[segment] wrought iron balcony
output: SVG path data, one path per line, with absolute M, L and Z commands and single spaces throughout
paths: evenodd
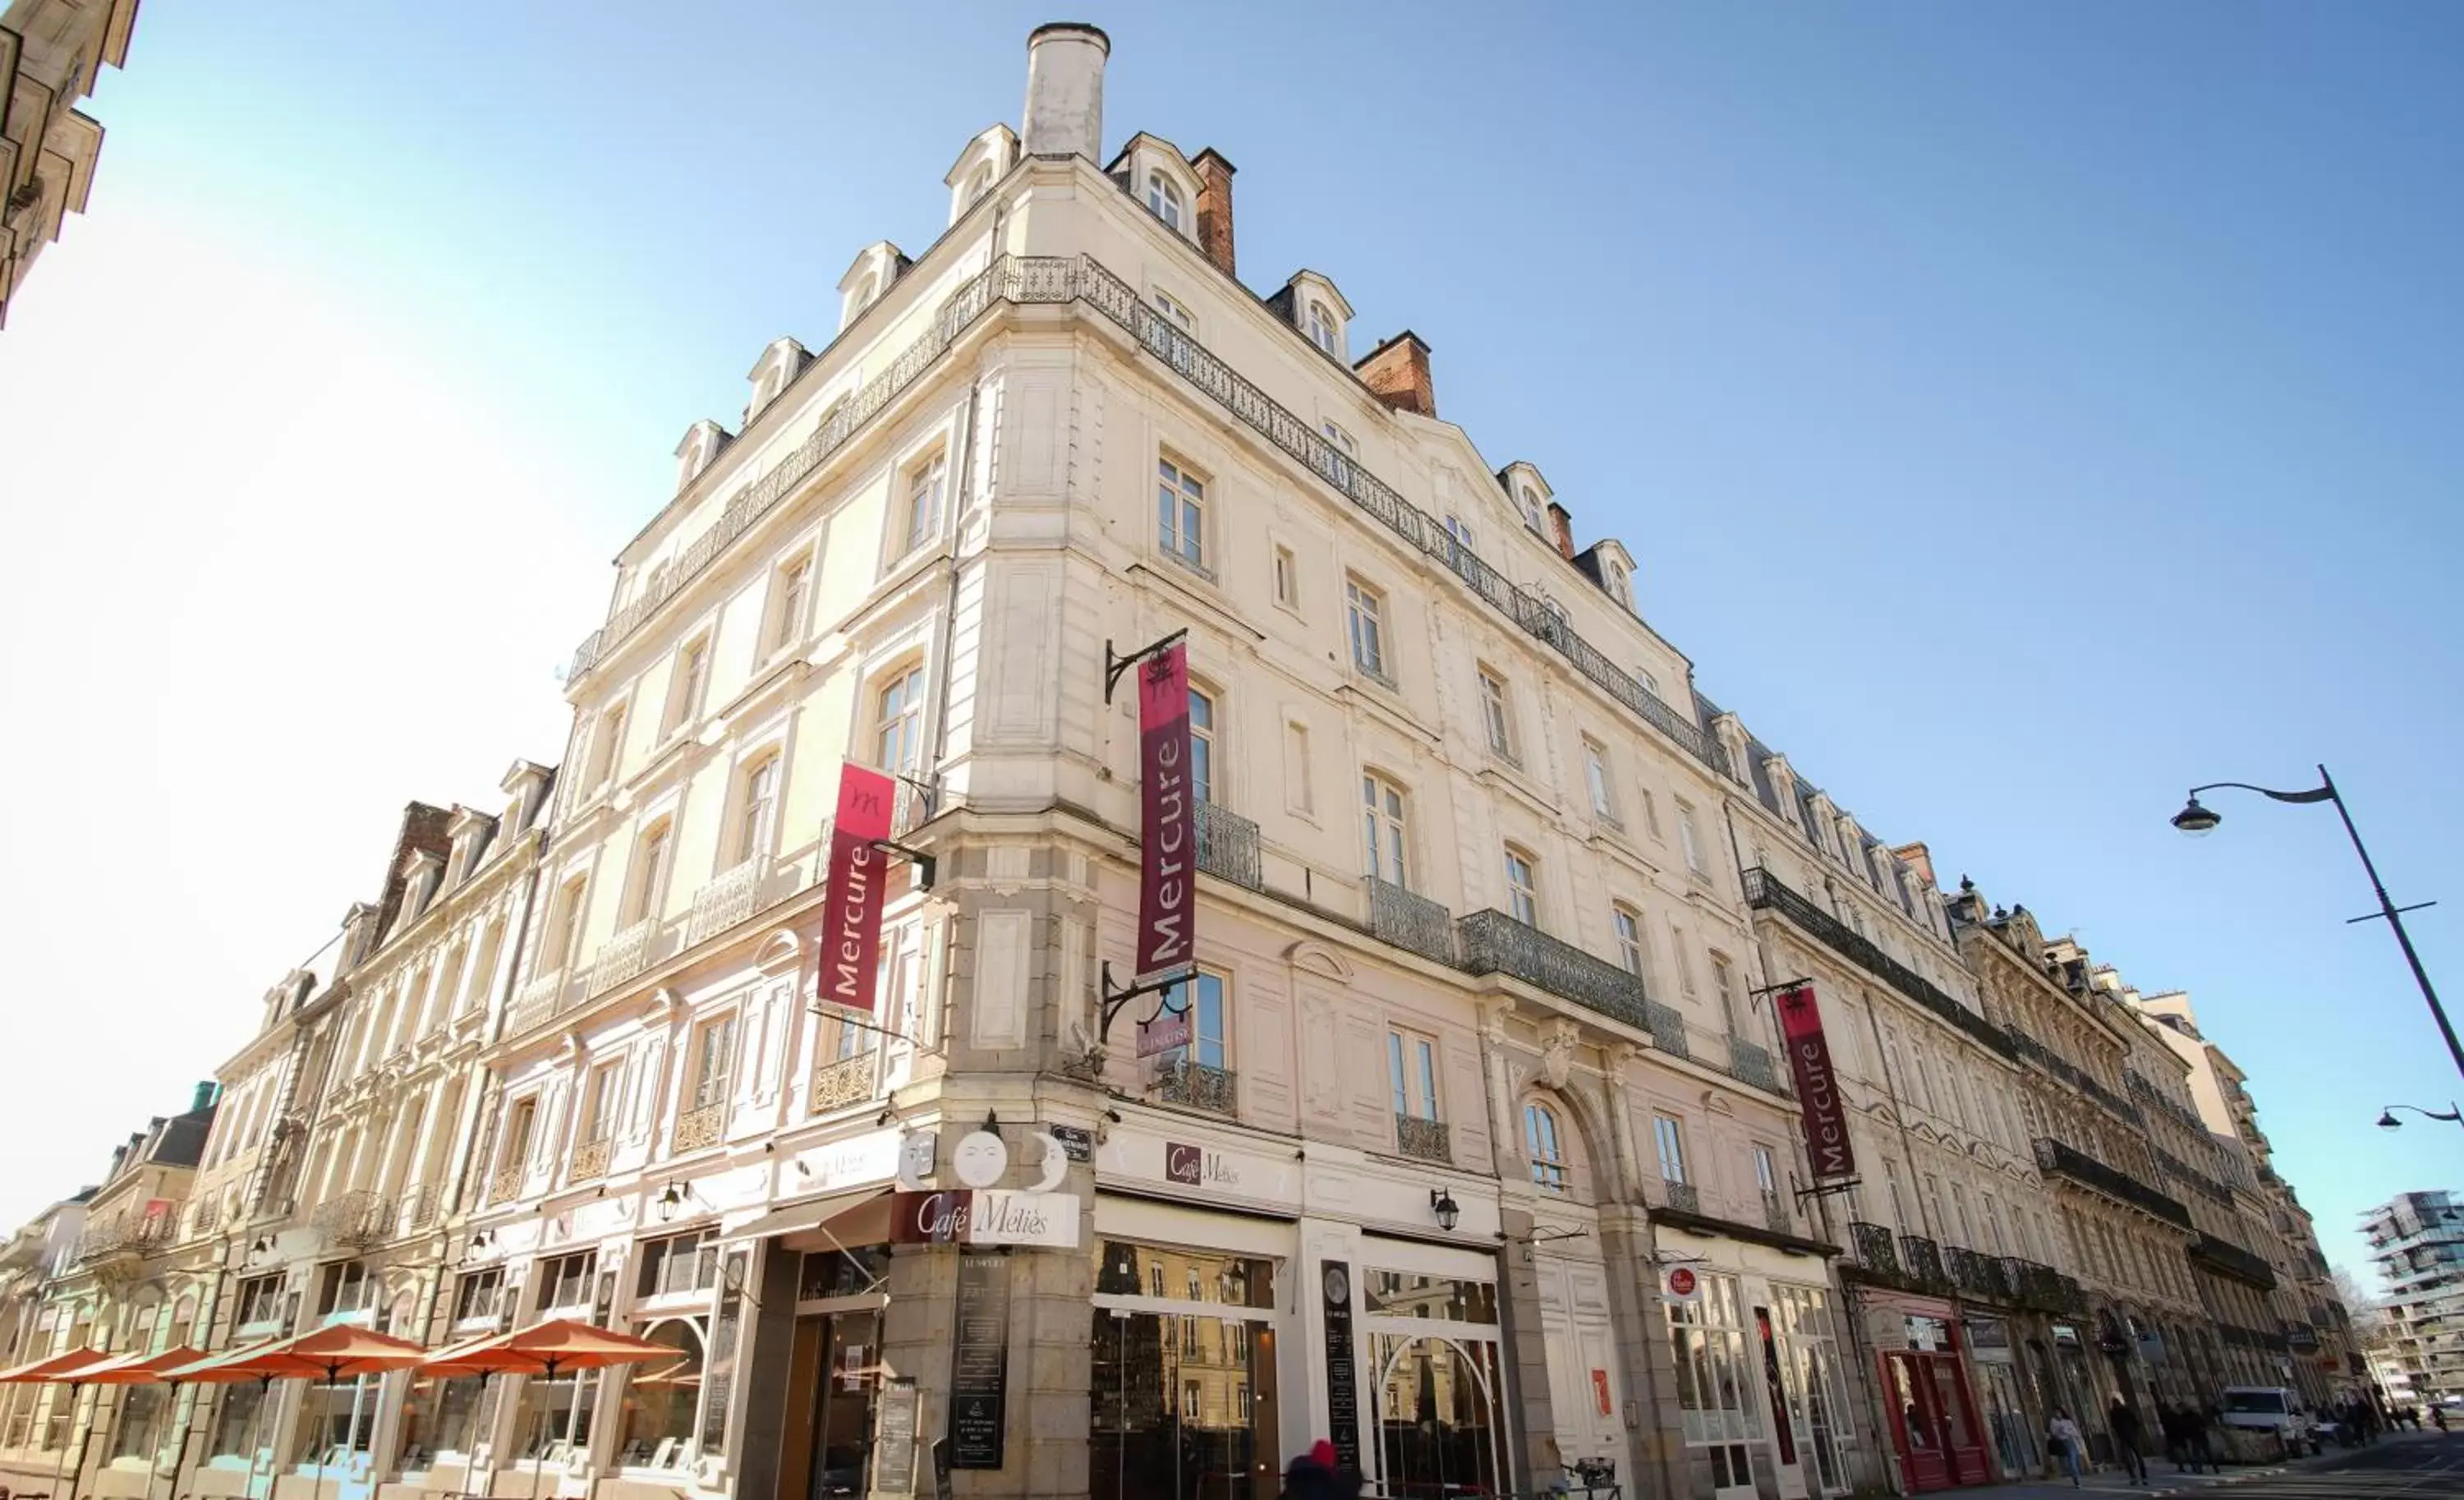
M 2015 1290 L 2011 1286 L 2001 1262 L 1996 1258 L 1964 1246 L 1945 1246 L 1941 1253 L 1953 1285 L 1965 1295 L 1997 1301 L 2013 1301 Z
M 1849 1226 L 1853 1262 L 1858 1268 L 1882 1277 L 1895 1278 L 1902 1274 L 1895 1235 L 1887 1226 L 1853 1221 Z
M 1596 958 L 1493 908 L 1462 917 L 1456 928 L 1463 967 L 1473 974 L 1503 973 L 1639 1029 L 1647 1026 L 1642 980 L 1617 965 Z
M 583 1142 L 575 1149 L 570 1165 L 568 1180 L 576 1182 L 588 1181 L 605 1176 L 609 1164 L 612 1141 L 604 1136 L 597 1139 Z
M 399 1201 L 397 1221 L 403 1233 L 411 1234 L 423 1231 L 434 1225 L 441 1207 L 442 1188 L 439 1183 L 430 1182 L 418 1185 L 405 1192 Z
M 1702 1211 L 1699 1188 L 1694 1184 L 1683 1181 L 1671 1181 L 1663 1180 L 1661 1185 L 1661 1206 L 1669 1210 L 1689 1215 L 1700 1215 Z
M 2093 1076 L 2026 1034 L 2013 1032 L 2012 1038 L 2016 1055 L 2033 1063 L 2076 1088 L 2115 1115 L 2136 1127 L 2145 1127 L 2145 1116 L 2137 1106 L 2116 1094 Z
M 1168 1058 L 1157 1066 L 1154 1078 L 1156 1096 L 1161 1102 L 1229 1114 L 1237 1111 L 1236 1075 L 1231 1070 L 1200 1064 L 1182 1057 Z
M 1771 1092 L 1786 1092 L 1775 1069 L 1772 1057 L 1769 1050 L 1741 1037 L 1728 1037 L 1731 1074 L 1740 1081 Z
M 509 1202 L 520 1196 L 527 1177 L 526 1163 L 518 1159 L 500 1164 L 490 1178 L 489 1200 L 493 1204 Z
M 1442 1163 L 1451 1163 L 1450 1132 L 1445 1122 L 1397 1113 L 1395 1118 L 1398 1153 L 1404 1156 Z
M 1762 866 L 1744 871 L 1744 887 L 1747 903 L 1757 909 L 1773 911 L 1932 1013 L 2005 1057 L 2016 1055 L 2012 1037 L 1882 951 L 1880 947 L 1780 881 Z
M 1766 1226 L 1777 1233 L 1794 1234 L 1795 1230 L 1794 1220 L 1787 1198 L 1779 1193 L 1762 1193 L 1763 1216 Z
M 1644 1024 L 1652 1037 L 1655 1048 L 1675 1057 L 1690 1058 L 1691 1054 L 1683 1014 L 1673 1007 L 1658 1002 L 1646 1000 L 1644 1010 Z
M 2222 1206 L 2231 1206 L 2233 1202 L 2231 1191 L 2221 1183 L 2174 1157 L 2160 1147 L 2151 1147 L 2154 1157 L 2167 1175 L 2168 1183 L 2184 1183 Z
M 613 934 L 590 960 L 583 988 L 586 997 L 595 998 L 636 977 L 651 964 L 661 926 L 656 916 L 645 916 Z
M 749 858 L 715 876 L 698 891 L 685 929 L 684 945 L 690 948 L 752 917 L 759 908 L 762 887 L 769 877 L 775 860 L 765 853 Z
M 850 1056 L 823 1063 L 814 1068 L 811 1082 L 809 1111 L 818 1114 L 865 1102 L 875 1096 L 880 1062 L 874 1050 L 868 1049 Z
M 2141 1208 L 2185 1229 L 2195 1228 L 2186 1207 L 2177 1201 L 2061 1142 L 2039 1136 L 2034 1143 L 2037 1164 L 2042 1172 L 2063 1176 L 2123 1202 Z
M 1264 890 L 1259 824 L 1212 803 L 1199 803 L 1197 808 L 1198 864 L 1200 871 L 1253 891 Z
M 678 1154 L 717 1144 L 721 1137 L 728 1112 L 727 1101 L 720 1100 L 683 1112 L 677 1117 L 672 1135 L 671 1151 Z
M 2262 1290 L 2273 1290 L 2278 1283 L 2272 1267 L 2265 1259 L 2239 1246 L 2212 1235 L 2200 1233 L 2188 1248 L 2187 1254 L 2193 1262 L 2203 1264 L 2213 1270 Z
M 1456 962 L 1455 929 L 1451 915 L 1444 906 L 1372 875 L 1364 878 L 1368 927 L 1374 938 L 1450 966 Z
M 510 1036 L 522 1034 L 544 1023 L 557 1013 L 567 976 L 561 969 L 533 978 L 517 992 L 507 1016 L 505 1034 Z
M 311 1224 L 332 1246 L 365 1247 L 383 1243 L 391 1237 L 395 1214 L 395 1202 L 371 1190 L 358 1188 L 318 1204 L 311 1212 Z
M 1905 1273 L 1911 1280 L 1922 1286 L 1946 1290 L 1950 1290 L 1951 1284 L 1937 1243 L 1929 1237 L 1903 1234 L 1900 1239 L 1900 1259 Z

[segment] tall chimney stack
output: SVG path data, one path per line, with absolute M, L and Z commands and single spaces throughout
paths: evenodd
M 1083 23 L 1051 23 L 1037 28 L 1028 38 L 1029 73 L 1023 117 L 1023 152 L 1029 156 L 1082 156 L 1101 165 L 1103 73 L 1110 40 L 1101 29 Z

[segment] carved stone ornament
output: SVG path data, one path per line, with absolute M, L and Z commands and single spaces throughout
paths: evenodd
M 1551 1089 L 1561 1091 L 1566 1088 L 1571 1078 L 1575 1050 L 1578 1045 L 1578 1030 L 1572 1023 L 1560 1021 L 1551 1026 L 1544 1034 L 1540 1072 Z

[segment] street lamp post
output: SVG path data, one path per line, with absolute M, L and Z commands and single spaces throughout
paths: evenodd
M 2374 915 L 2388 921 L 2418 986 L 2439 1028 L 2459 1074 L 2464 1074 L 2464 1050 L 2401 918 L 2403 911 L 2420 908 L 2399 908 L 2392 903 L 2345 805 L 2323 764 L 2318 766 L 2322 784 L 2309 790 L 2286 792 L 2236 782 L 2220 782 L 2191 788 L 2185 807 L 2170 820 L 2175 827 L 2193 837 L 2210 833 L 2221 821 L 2220 816 L 2198 802 L 2199 792 L 2224 787 L 2250 790 L 2276 801 L 2293 804 L 2333 803 L 2369 879 L 2381 909 Z
M 2427 1119 L 2456 1123 L 2464 1127 L 2464 1112 L 2451 1102 L 2450 1111 L 2443 1113 L 2405 1104 L 2387 1105 L 2376 1123 L 2380 1128 L 2390 1130 L 2400 1129 L 2403 1122 L 2395 1118 L 2394 1112 L 2400 1110 L 2418 1114 Z

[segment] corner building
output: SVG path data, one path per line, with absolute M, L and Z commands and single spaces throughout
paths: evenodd
M 1637 613 L 1632 559 L 1614 540 L 1584 547 L 1535 465 L 1495 465 L 1439 412 L 1429 347 L 1408 331 L 1366 349 L 1331 279 L 1302 270 L 1262 298 L 1236 279 L 1231 163 L 1143 134 L 1102 153 L 1102 33 L 1050 26 L 1031 38 L 1024 131 L 984 130 L 952 166 L 949 227 L 920 256 L 877 243 L 846 272 L 839 336 L 818 354 L 783 338 L 759 356 L 743 421 L 686 432 L 674 499 L 622 551 L 612 609 L 568 676 L 575 721 L 515 1000 L 495 1044 L 458 1278 L 482 1308 L 594 1317 L 675 1345 L 673 1369 L 523 1381 L 467 1427 L 451 1487 L 508 1493 L 902 1493 L 945 1461 L 960 1495 L 1267 1496 L 1289 1454 L 1327 1435 L 1383 1485 L 1518 1490 L 1601 1471 L 1658 1493 L 1796 1496 L 1849 1489 L 1864 1465 L 1822 1236 L 1793 1195 L 1804 1173 L 1767 1007 L 1749 1003 L 1753 930 L 1721 819 L 1736 766 L 1691 692 L 1689 664 Z M 1131 964 L 1140 821 L 1133 695 L 1106 695 L 1107 655 L 1187 631 L 1200 833 L 1197 971 L 1173 994 L 1191 1034 L 1168 1049 L 1138 1046 L 1155 996 L 1106 1013 Z M 843 760 L 904 777 L 874 1008 L 824 1006 L 822 883 Z M 998 1195 L 1035 1225 L 1001 1247 L 892 1244 L 884 1193 L 898 1182 Z

